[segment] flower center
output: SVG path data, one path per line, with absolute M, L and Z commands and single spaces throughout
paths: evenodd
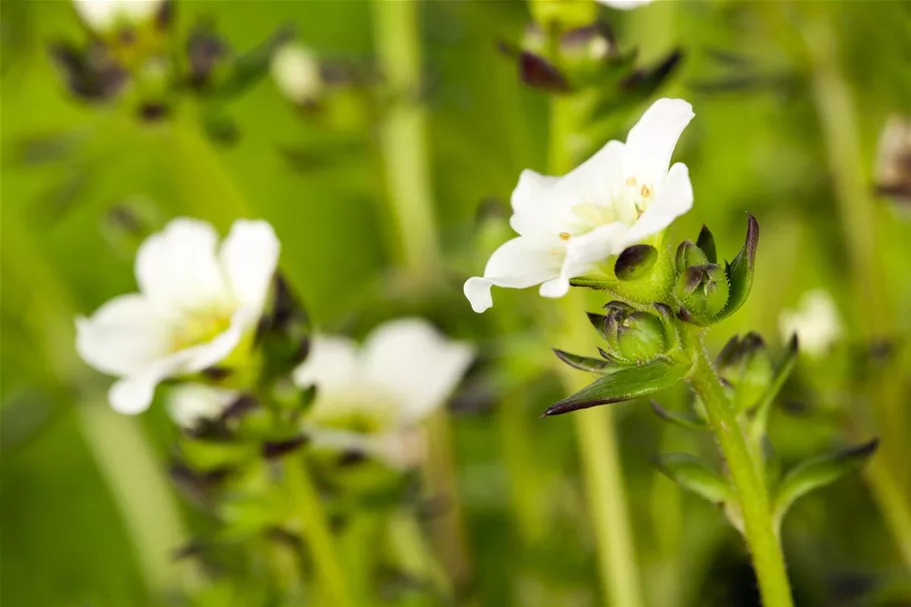
M 206 309 L 189 314 L 180 328 L 175 333 L 172 339 L 172 351 L 179 351 L 197 345 L 209 342 L 229 328 L 232 315 L 230 310 L 218 309 Z

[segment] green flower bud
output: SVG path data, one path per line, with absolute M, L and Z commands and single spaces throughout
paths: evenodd
M 719 375 L 731 385 L 734 391 L 734 399 L 738 410 L 743 411 L 756 404 L 772 383 L 774 376 L 773 363 L 762 338 L 757 333 L 749 333 L 741 339 L 736 336 L 731 339 L 719 355 L 716 362 Z
M 678 274 L 683 274 L 687 268 L 694 266 L 704 266 L 710 262 L 706 254 L 695 244 L 691 240 L 686 240 L 678 248 L 676 255 L 676 266 Z
M 675 290 L 675 294 L 682 304 L 685 315 L 690 320 L 699 324 L 708 324 L 715 316 L 723 311 L 727 303 L 730 293 L 730 286 L 724 269 L 720 265 L 708 263 L 704 265 L 687 267 L 679 276 Z
M 589 318 L 607 343 L 606 349 L 602 350 L 602 356 L 612 361 L 629 364 L 641 364 L 662 354 L 669 348 L 668 333 L 662 317 L 646 312 L 642 312 L 622 302 L 612 302 L 605 306 L 607 311 L 605 315 L 590 314 Z

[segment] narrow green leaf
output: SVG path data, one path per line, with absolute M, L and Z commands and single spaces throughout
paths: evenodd
M 707 226 L 703 224 L 696 243 L 705 255 L 709 263 L 717 263 L 717 253 L 716 246 L 713 235 Z
M 724 503 L 729 499 L 730 494 L 728 485 L 709 463 L 693 455 L 682 453 L 668 453 L 657 456 L 657 464 L 660 471 L 686 489 L 714 503 Z
M 708 429 L 707 423 L 697 417 L 668 410 L 652 399 L 651 404 L 653 410 L 659 417 L 668 422 L 672 423 L 688 430 L 697 431 L 704 431 Z
M 759 225 L 755 217 L 749 215 L 747 232 L 744 245 L 732 262 L 726 264 L 725 271 L 728 279 L 730 290 L 727 303 L 720 313 L 713 318 L 715 322 L 728 317 L 738 310 L 745 302 L 748 297 L 752 287 L 755 259 L 759 236 Z
M 832 454 L 811 459 L 795 467 L 785 476 L 775 492 L 774 504 L 775 521 L 780 522 L 794 501 L 813 490 L 831 483 L 851 472 L 861 469 L 875 452 L 879 443 L 878 438 L 861 445 Z
M 645 244 L 630 246 L 622 251 L 615 262 L 614 271 L 616 277 L 622 281 L 631 281 L 640 279 L 648 275 L 658 258 L 658 251 L 653 246 Z
M 544 412 L 543 416 L 557 415 L 595 406 L 614 403 L 652 394 L 671 387 L 683 378 L 689 370 L 689 365 L 669 362 L 663 359 L 656 359 L 643 365 L 621 368 L 602 377 L 573 395 L 551 406 Z

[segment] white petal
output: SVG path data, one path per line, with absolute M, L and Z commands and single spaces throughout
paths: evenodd
M 618 141 L 609 141 L 602 148 L 583 163 L 566 175 L 561 181 L 555 194 L 560 197 L 560 206 L 570 208 L 578 204 L 591 203 L 602 205 L 612 205 L 614 200 L 620 196 L 623 187 L 625 148 L 624 144 Z
M 316 335 L 312 340 L 309 355 L 306 361 L 297 367 L 293 373 L 293 382 L 299 387 L 307 387 L 316 383 L 318 392 L 318 400 L 322 401 L 326 398 L 348 390 L 355 384 L 362 380 L 363 373 L 358 344 L 352 340 L 344 337 Z
M 628 229 L 627 225 L 621 222 L 617 222 L 601 226 L 585 234 L 572 237 L 567 244 L 567 254 L 562 266 L 559 278 L 543 283 L 539 292 L 542 296 L 556 298 L 564 296 L 568 291 L 570 284 L 570 279 L 584 276 L 596 269 L 597 265 L 612 255 L 617 254 L 617 249 L 622 250 L 619 245 Z
M 520 175 L 519 180 L 511 195 L 511 205 L 515 211 L 537 206 L 545 199 L 549 191 L 561 178 L 543 175 L 531 170 L 525 169 Z
M 559 275 L 563 257 L 564 245 L 559 239 L 552 245 L 535 241 L 525 237 L 518 237 L 504 243 L 492 255 L 486 266 L 483 278 L 474 277 L 465 282 L 464 291 L 475 312 L 482 312 L 492 305 L 492 299 L 490 295 L 490 286 L 496 286 L 514 288 L 526 288 L 543 282 Z
M 816 289 L 805 294 L 801 299 L 800 304 L 797 310 L 786 310 L 782 312 L 779 321 L 782 338 L 788 340 L 793 333 L 797 335 L 801 352 L 813 357 L 823 356 L 840 338 L 843 331 L 839 315 L 834 302 L 828 292 L 820 289 Z
M 654 0 L 595 0 L 599 3 L 612 8 L 622 10 L 629 10 L 649 4 Z
M 563 178 L 542 175 L 530 170 L 524 170 L 521 174 L 517 185 L 513 192 L 511 201 L 514 212 L 510 219 L 510 225 L 514 231 L 521 235 L 536 238 L 554 238 L 559 232 L 570 229 L 560 217 L 561 208 L 554 202 L 560 198 L 555 193 L 555 188 Z
M 200 421 L 217 418 L 240 396 L 236 391 L 215 388 L 200 384 L 187 384 L 173 388 L 168 396 L 168 411 L 172 419 L 180 426 L 186 428 L 194 428 Z
M 264 221 L 236 220 L 223 243 L 219 255 L 229 286 L 236 301 L 242 305 L 262 309 L 269 292 L 269 288 L 278 263 L 280 244 L 271 225 Z
M 121 20 L 128 23 L 138 23 L 152 18 L 158 10 L 163 0 L 74 0 L 74 6 L 81 19 L 91 28 L 102 33 L 107 32 Z
M 137 414 L 146 410 L 151 403 L 157 383 L 180 372 L 186 361 L 186 353 L 178 353 L 156 361 L 140 372 L 124 377 L 113 384 L 108 393 L 109 401 L 114 410 L 124 414 Z
M 412 422 L 424 417 L 437 406 L 441 405 L 461 379 L 474 357 L 474 350 L 468 344 L 449 340 L 425 320 L 416 318 L 409 318 L 389 322 L 375 329 L 366 340 L 364 347 L 364 359 L 367 378 L 372 385 L 383 386 L 390 395 L 394 395 L 400 408 L 399 417 L 400 422 Z
M 184 218 L 179 218 L 170 222 L 162 232 L 150 236 L 141 246 L 137 254 L 136 273 L 141 292 L 163 311 L 173 313 L 177 310 L 192 310 L 229 300 L 230 294 L 222 274 L 222 269 L 216 257 L 217 236 L 211 225 L 201 221 Z
M 247 307 L 238 309 L 233 314 L 228 328 L 208 342 L 193 346 L 180 351 L 186 355 L 186 363 L 185 370 L 191 372 L 197 372 L 216 365 L 232 354 L 244 337 L 254 330 L 259 319 L 260 310 Z
M 621 249 L 641 242 L 649 236 L 660 232 L 669 226 L 673 220 L 689 211 L 693 204 L 693 191 L 686 166 L 681 163 L 675 163 L 668 173 L 667 179 L 655 194 L 655 198 L 649 205 L 642 215 L 626 234 L 623 240 Z
M 148 367 L 151 362 L 166 355 L 171 338 L 171 332 L 165 321 L 158 315 L 147 299 L 137 293 L 113 298 L 96 311 L 91 318 L 77 318 L 76 350 L 84 360 L 100 371 L 113 375 L 128 375 Z
M 643 115 L 639 121 L 630 131 L 627 139 L 624 172 L 626 176 L 636 177 L 640 184 L 645 184 L 656 189 L 665 179 L 672 154 L 678 140 L 684 129 L 694 116 L 691 105 L 684 100 L 663 98 L 656 101 Z

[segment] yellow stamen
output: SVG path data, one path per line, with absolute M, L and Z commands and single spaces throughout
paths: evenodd
M 634 186 L 638 183 L 636 178 L 631 176 L 627 178 L 626 183 L 627 186 Z
M 647 185 L 643 184 L 640 191 L 642 198 L 646 198 L 650 197 L 651 193 L 650 189 Z
M 571 235 L 570 233 L 566 232 L 560 232 L 558 237 L 562 240 L 566 241 L 570 239 Z

